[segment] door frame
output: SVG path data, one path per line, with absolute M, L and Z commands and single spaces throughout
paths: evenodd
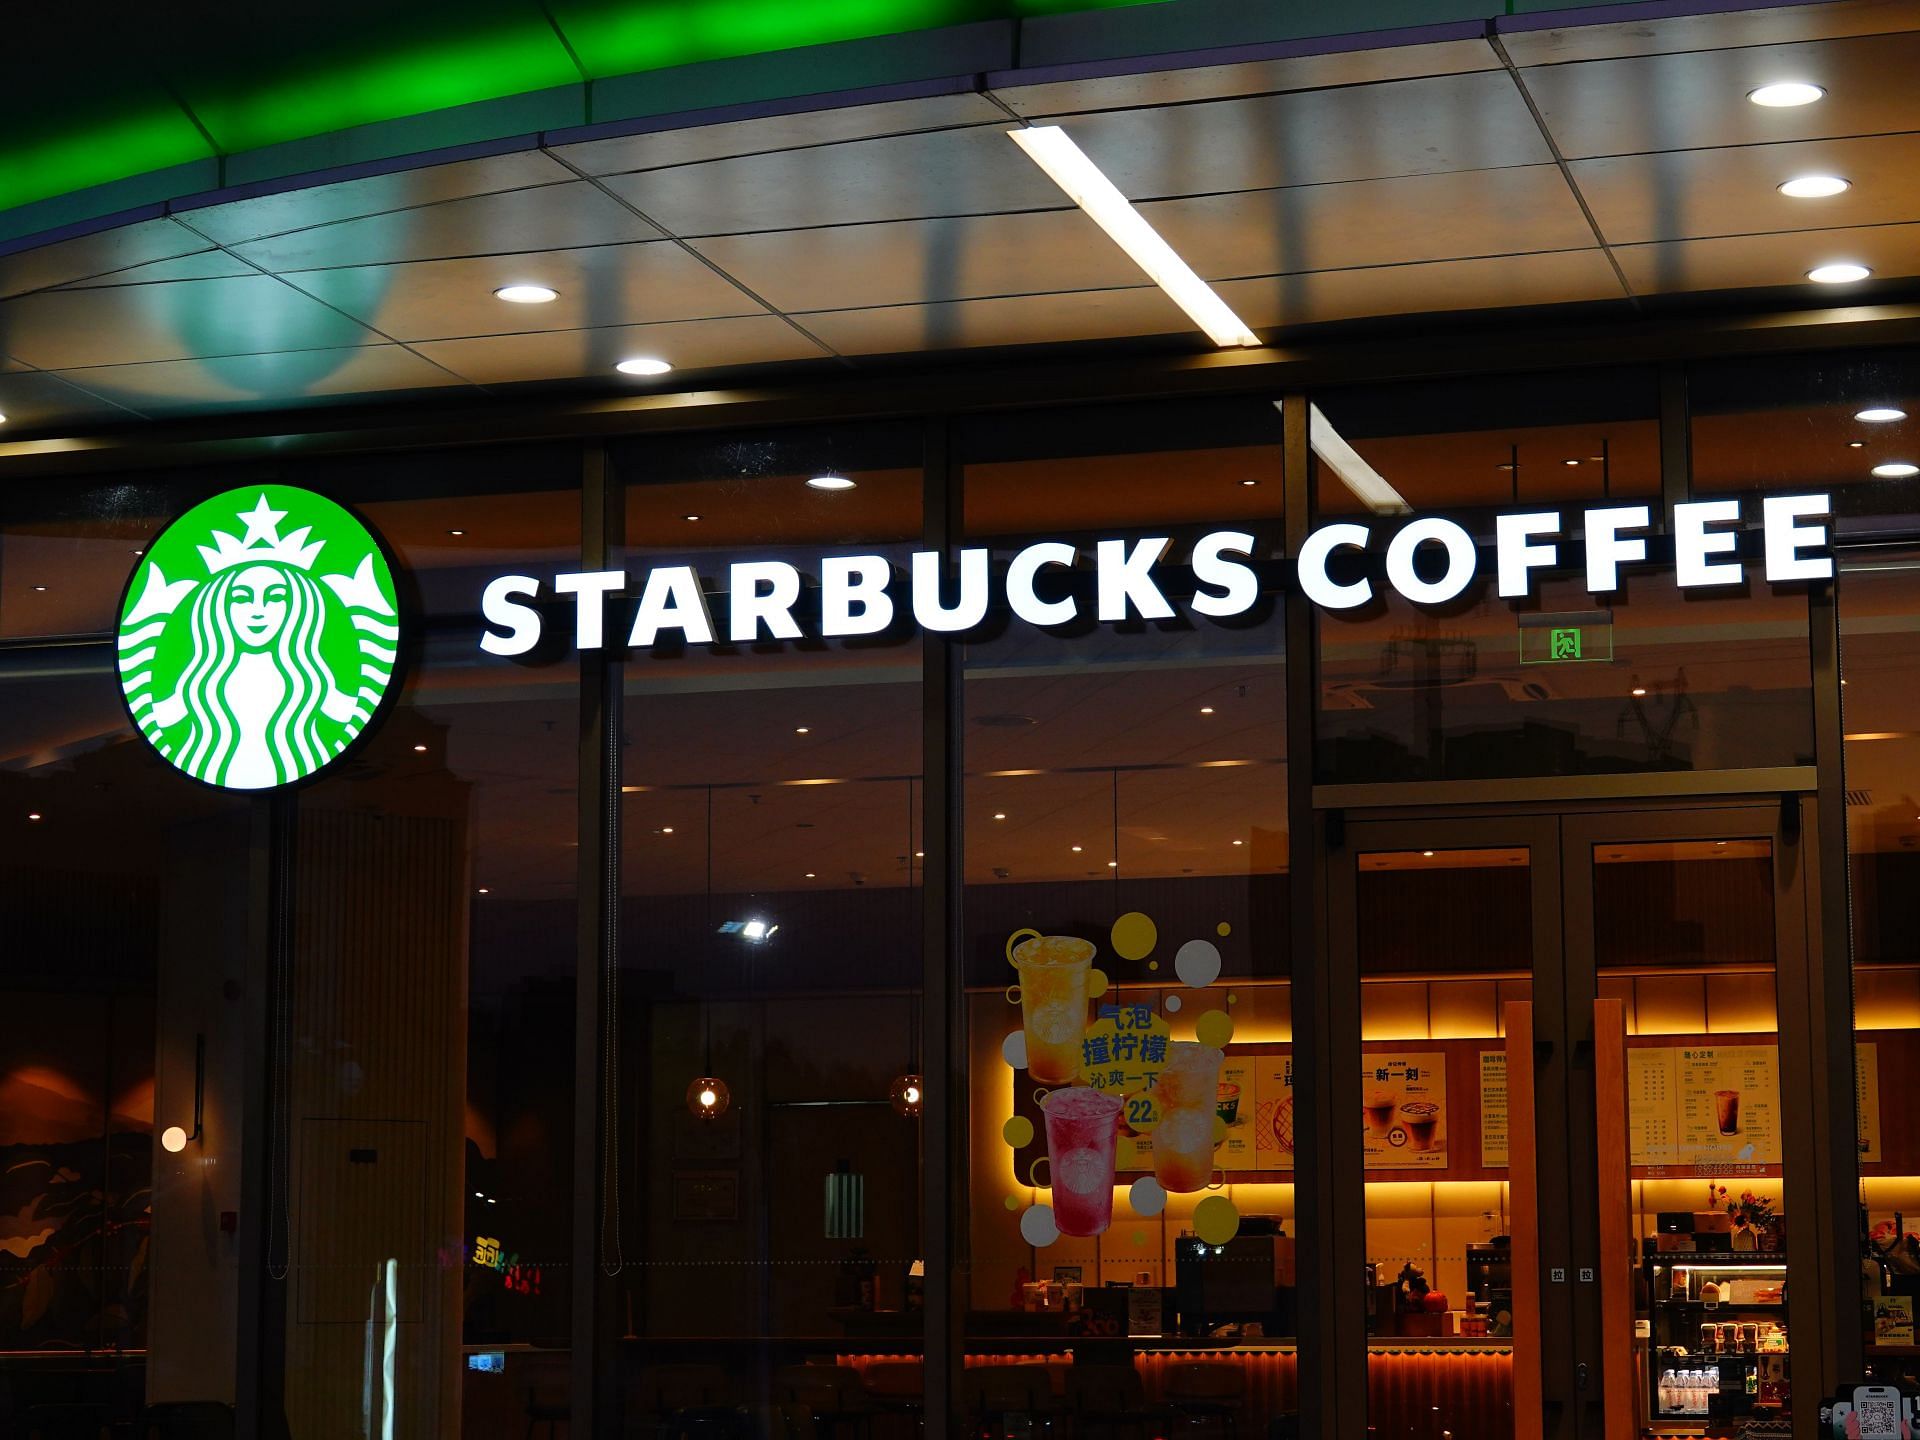
M 1541 1335 L 1566 1338 L 1539 1349 L 1546 1440 L 1600 1440 L 1606 1433 L 1601 1285 L 1576 1279 L 1601 1273 L 1598 1152 L 1578 1138 L 1594 1136 L 1596 1118 L 1594 1001 L 1597 997 L 1593 847 L 1600 844 L 1745 838 L 1769 841 L 1773 867 L 1775 996 L 1781 1078 L 1812 1076 L 1815 1105 L 1782 1105 L 1783 1212 L 1809 1219 L 1789 1225 L 1788 1318 L 1795 1360 L 1796 1430 L 1812 1437 L 1816 1401 L 1828 1383 L 1826 1302 L 1850 1293 L 1851 1277 L 1824 1273 L 1825 1236 L 1840 1220 L 1817 1175 L 1817 1124 L 1831 1079 L 1817 1067 L 1820 919 L 1817 836 L 1812 795 L 1785 793 L 1378 809 L 1350 819 L 1336 811 L 1326 815 L 1325 918 L 1329 1113 L 1350 1116 L 1361 1107 L 1360 1068 L 1338 1058 L 1362 1053 L 1357 877 L 1359 856 L 1384 850 L 1528 848 L 1538 1213 L 1563 1215 L 1567 1223 L 1538 1225 Z M 1364 1172 L 1359 1137 L 1336 1125 L 1323 1152 L 1335 1198 L 1330 1239 L 1340 1274 L 1359 1276 L 1366 1262 Z M 1364 1316 L 1355 1315 L 1333 1339 L 1364 1375 L 1366 1343 Z

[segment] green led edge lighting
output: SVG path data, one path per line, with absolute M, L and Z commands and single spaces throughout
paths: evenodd
M 262 791 L 306 781 L 331 766 L 371 728 L 392 693 L 403 627 L 391 568 L 378 538 L 357 518 L 332 500 L 289 486 L 255 485 L 225 492 L 186 511 L 157 536 L 129 578 L 116 635 L 118 674 L 131 722 L 159 757 L 192 779 L 228 790 Z
M 518 22 L 352 59 L 235 77 L 227 93 L 185 95 L 219 153 L 235 154 L 339 131 L 577 83 L 581 77 L 553 30 Z M 555 18 L 589 78 L 598 79 L 972 22 L 1168 3 L 1164 0 L 646 0 L 576 0 L 555 6 Z M 156 102 L 111 121 L 83 122 L 50 138 L 13 142 L 0 153 L 0 211 L 209 157 L 208 143 L 182 109 Z

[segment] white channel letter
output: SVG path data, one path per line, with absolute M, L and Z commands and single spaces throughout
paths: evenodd
M 711 644 L 715 638 L 710 611 L 695 571 L 690 566 L 664 566 L 649 570 L 635 612 L 628 645 L 635 647 L 652 647 L 663 629 L 679 629 L 688 643 Z
M 1557 511 L 1500 515 L 1496 518 L 1497 594 L 1503 598 L 1525 598 L 1531 591 L 1529 572 L 1534 569 L 1550 567 L 1558 561 L 1557 545 L 1528 543 L 1536 536 L 1557 535 L 1561 530 L 1561 517 Z
M 502 635 L 492 628 L 486 631 L 480 640 L 481 648 L 492 655 L 510 656 L 524 654 L 534 648 L 541 636 L 542 622 L 539 612 L 513 598 L 517 596 L 533 597 L 538 593 L 538 581 L 525 575 L 503 575 L 489 582 L 482 593 L 482 614 L 490 626 L 506 632 Z
M 729 567 L 729 639 L 734 642 L 751 642 L 757 639 L 763 621 L 771 638 L 787 640 L 800 638 L 801 630 L 790 613 L 800 594 L 800 577 L 796 567 L 781 561 L 737 562 Z
M 1253 534 L 1237 531 L 1216 531 L 1203 536 L 1194 546 L 1191 559 L 1193 574 L 1198 584 L 1217 587 L 1222 592 L 1219 596 L 1197 589 L 1190 603 L 1195 612 L 1215 618 L 1236 616 L 1250 610 L 1259 596 L 1258 578 L 1250 566 L 1223 558 L 1230 553 L 1250 558 L 1256 543 Z
M 1352 608 L 1368 603 L 1372 597 L 1371 583 L 1364 577 L 1345 584 L 1336 584 L 1327 576 L 1326 567 L 1329 554 L 1335 548 L 1345 547 L 1365 550 L 1370 533 L 1364 524 L 1336 523 L 1323 526 L 1309 534 L 1302 545 L 1297 562 L 1298 580 L 1308 599 L 1322 608 L 1332 610 Z
M 1609 593 L 1619 588 L 1618 566 L 1623 562 L 1646 560 L 1647 548 L 1645 537 L 1621 538 L 1619 531 L 1647 528 L 1651 522 L 1649 507 L 1643 505 L 1590 509 L 1584 517 L 1584 536 L 1587 553 L 1587 588 L 1590 593 Z
M 1096 545 L 1097 616 L 1101 622 L 1123 621 L 1127 618 L 1129 606 L 1143 619 L 1165 619 L 1173 617 L 1174 611 L 1150 576 L 1151 568 L 1168 546 L 1168 537 L 1149 537 L 1130 543 L 1122 540 L 1100 540 Z
M 985 616 L 988 604 L 989 576 L 988 572 L 989 552 L 984 548 L 966 548 L 958 552 L 960 593 L 952 608 L 943 608 L 941 601 L 943 557 L 939 551 L 916 551 L 911 558 L 911 585 L 914 616 L 921 629 L 946 633 L 969 630 L 979 625 Z
M 1801 525 L 1795 522 L 1805 519 L 1827 520 L 1831 515 L 1831 502 L 1829 494 L 1769 497 L 1763 499 L 1763 525 L 1765 540 L 1767 578 L 1771 582 L 1831 579 L 1835 573 L 1831 555 L 1801 556 L 1800 550 L 1829 544 L 1827 525 Z
M 821 563 L 822 634 L 827 637 L 872 634 L 884 631 L 893 621 L 894 605 L 886 590 L 893 571 L 886 557 L 870 554 L 824 558 Z
M 1074 547 L 1063 542 L 1041 542 L 1023 548 L 1011 559 L 1006 578 L 1007 599 L 1015 615 L 1027 623 L 1038 626 L 1060 625 L 1071 622 L 1076 617 L 1077 605 L 1071 597 L 1053 601 L 1041 601 L 1033 589 L 1036 572 L 1044 565 L 1071 567 L 1076 561 L 1077 553 Z
M 625 586 L 627 577 L 623 571 L 569 572 L 556 576 L 553 587 L 558 594 L 574 594 L 576 607 L 576 649 L 585 650 L 601 648 L 604 642 L 604 611 L 606 597 Z
M 1737 522 L 1740 516 L 1740 504 L 1736 499 L 1701 502 L 1681 502 L 1672 507 L 1675 548 L 1675 580 L 1679 589 L 1741 583 L 1744 577 L 1742 567 L 1735 561 L 1711 561 L 1708 556 L 1734 552 L 1737 542 L 1735 534 L 1727 531 L 1708 531 L 1707 525 Z
M 1402 596 L 1417 603 L 1437 604 L 1452 600 L 1464 591 L 1473 579 L 1476 557 L 1473 539 L 1458 523 L 1440 517 L 1427 517 L 1407 523 L 1395 535 L 1388 548 L 1386 566 L 1389 582 Z M 1447 567 L 1441 579 L 1429 582 L 1420 578 L 1413 561 L 1421 545 L 1438 542 L 1447 552 Z

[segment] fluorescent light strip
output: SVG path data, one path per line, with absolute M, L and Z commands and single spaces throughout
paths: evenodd
M 1150 225 L 1062 128 L 1053 125 L 1014 129 L 1007 133 L 1038 166 L 1219 346 L 1260 347 L 1261 341 Z
M 1332 470 L 1345 486 L 1373 512 L 1379 514 L 1408 514 L 1412 508 L 1402 495 L 1358 453 L 1325 416 L 1317 405 L 1309 405 L 1309 444 L 1315 455 Z

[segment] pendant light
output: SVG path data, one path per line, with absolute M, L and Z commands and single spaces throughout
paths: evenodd
M 725 1114 L 730 1105 L 730 1090 L 725 1081 L 712 1073 L 710 1013 L 709 1002 L 701 1000 L 703 1038 L 703 1073 L 693 1078 L 687 1087 L 685 1098 L 689 1112 L 698 1120 L 710 1122 Z M 702 945 L 711 945 L 712 932 L 713 848 L 712 786 L 708 785 L 706 797 L 706 885 L 707 921 Z

